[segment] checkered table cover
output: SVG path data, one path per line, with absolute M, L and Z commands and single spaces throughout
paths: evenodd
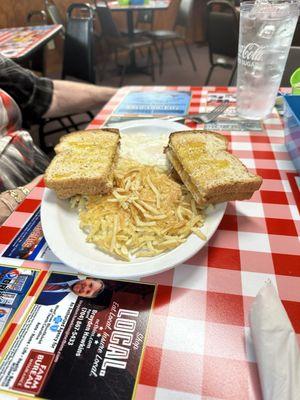
M 241 202 L 230 202 L 219 228 L 206 247 L 184 264 L 163 273 L 142 279 L 146 282 L 158 283 L 157 297 L 152 315 L 136 397 L 139 400 L 210 400 L 223 399 L 241 400 L 262 398 L 253 348 L 249 330 L 248 312 L 255 296 L 267 280 L 271 280 L 277 290 L 300 341 L 300 276 L 299 215 L 300 197 L 296 172 L 284 145 L 282 122 L 275 111 L 265 123 L 263 132 L 222 132 L 229 139 L 231 151 L 242 160 L 250 170 L 262 176 L 264 180 L 261 189 L 249 200 Z M 206 111 L 207 92 L 233 92 L 234 88 L 168 87 L 127 87 L 118 91 L 116 95 L 96 117 L 88 128 L 99 128 L 130 90 L 192 90 L 190 112 Z M 4 250 L 40 203 L 43 191 L 42 181 L 30 194 L 0 229 L 0 251 Z M 30 264 L 19 260 L 23 265 Z
M 0 53 L 4 56 L 17 60 L 25 57 L 31 53 L 34 49 L 44 43 L 48 42 L 57 32 L 61 30 L 62 26 L 60 25 L 44 25 L 40 26 L 35 26 L 19 27 L 0 29 Z

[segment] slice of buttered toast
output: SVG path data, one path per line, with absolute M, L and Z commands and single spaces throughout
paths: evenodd
M 108 193 L 112 190 L 113 184 L 112 174 L 114 165 L 118 156 L 118 152 L 120 137 L 118 129 L 100 129 L 94 130 L 80 131 L 66 135 L 62 137 L 59 144 L 55 147 L 56 155 L 47 169 L 45 175 L 45 182 L 46 186 L 54 190 L 59 198 L 64 199 L 71 197 L 77 194 L 87 195 L 102 194 Z
M 166 153 L 174 168 L 187 188 L 192 194 L 198 204 L 201 206 L 232 200 L 242 200 L 250 198 L 256 189 L 258 190 L 262 182 L 262 178 L 248 171 L 239 159 L 227 151 L 227 139 L 220 134 L 213 132 L 211 131 L 191 131 L 175 132 L 170 135 L 168 147 L 166 149 Z

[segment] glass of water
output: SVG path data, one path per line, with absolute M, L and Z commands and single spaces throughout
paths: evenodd
M 274 105 L 294 33 L 299 14 L 299 3 L 291 1 L 269 2 L 262 0 L 257 0 L 255 3 L 250 1 L 242 2 L 240 8 L 240 25 L 238 59 L 237 88 L 237 111 L 239 116 L 249 119 L 261 119 L 267 116 L 271 111 Z

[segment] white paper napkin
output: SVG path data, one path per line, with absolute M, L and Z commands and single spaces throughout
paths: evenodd
M 295 332 L 275 289 L 271 283 L 269 283 L 261 289 L 253 303 L 250 313 L 250 323 L 251 333 L 257 361 L 261 386 L 264 400 L 300 400 L 300 352 Z

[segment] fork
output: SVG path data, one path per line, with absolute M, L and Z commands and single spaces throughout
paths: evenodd
M 226 110 L 229 106 L 229 101 L 225 100 L 220 105 L 216 107 L 211 111 L 207 113 L 191 114 L 175 117 L 169 117 L 161 118 L 173 122 L 178 121 L 184 119 L 189 119 L 194 120 L 197 122 L 202 122 L 206 123 L 210 122 L 214 120 Z

